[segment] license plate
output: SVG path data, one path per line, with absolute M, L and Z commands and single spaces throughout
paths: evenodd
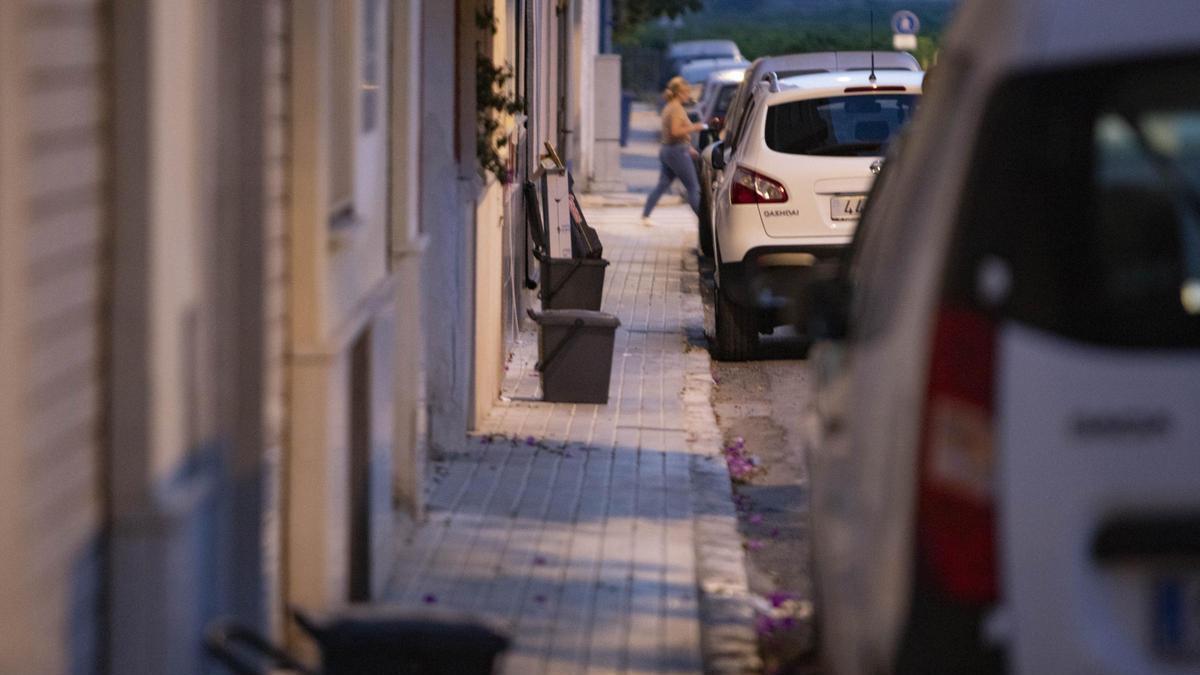
M 853 195 L 851 196 L 836 196 L 831 198 L 831 216 L 833 220 L 855 220 L 859 219 L 865 203 L 866 195 Z
M 1200 661 L 1200 574 L 1182 575 L 1164 576 L 1154 580 L 1151 601 L 1153 648 L 1159 656 L 1171 660 Z

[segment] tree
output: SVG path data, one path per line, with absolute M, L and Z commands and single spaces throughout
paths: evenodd
M 703 9 L 703 0 L 614 0 L 614 33 L 619 37 L 627 35 L 639 26 L 647 21 L 663 16 L 675 18 L 688 12 L 695 12 Z

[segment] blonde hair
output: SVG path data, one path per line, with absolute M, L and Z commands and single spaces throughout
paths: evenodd
M 663 93 L 664 98 L 669 101 L 677 99 L 684 102 L 690 96 L 691 90 L 689 83 L 681 76 L 674 76 L 668 83 L 666 88 Z

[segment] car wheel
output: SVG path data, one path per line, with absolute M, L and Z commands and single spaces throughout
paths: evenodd
M 754 310 L 738 305 L 732 301 L 718 288 L 715 294 L 715 348 L 714 358 L 723 361 L 741 361 L 753 358 L 757 352 L 758 344 L 757 318 Z
M 712 221 L 710 202 L 708 192 L 702 186 L 700 200 L 700 211 L 698 219 L 698 230 L 699 246 L 702 254 L 707 257 L 712 258 L 714 253 L 712 237 L 711 233 Z

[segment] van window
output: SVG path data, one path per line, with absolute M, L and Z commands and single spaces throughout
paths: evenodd
M 879 156 L 886 145 L 912 116 L 916 109 L 919 96 L 911 94 L 866 94 L 795 101 L 773 105 L 767 109 L 766 142 L 769 148 L 777 152 L 802 155 L 848 156 Z
M 976 285 L 985 257 L 1009 268 L 1012 288 L 995 310 L 1007 317 L 1075 339 L 1104 345 L 1150 348 L 1200 348 L 1200 90 L 1189 85 L 1200 76 L 1200 61 L 1177 60 L 1020 77 L 1001 87 L 984 126 L 947 271 L 947 296 L 954 301 L 982 305 Z

